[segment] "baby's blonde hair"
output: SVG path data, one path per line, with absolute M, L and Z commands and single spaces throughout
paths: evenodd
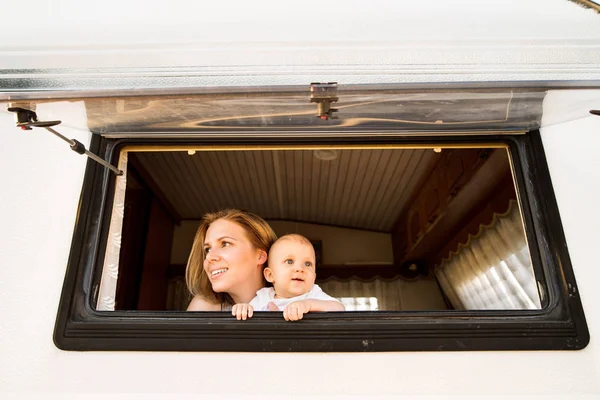
M 286 235 L 279 237 L 271 246 L 269 252 L 269 260 L 270 260 L 273 250 L 278 246 L 276 245 L 285 240 L 291 240 L 296 242 L 302 244 L 309 246 L 314 249 L 312 243 L 305 237 L 299 234 L 286 234 Z

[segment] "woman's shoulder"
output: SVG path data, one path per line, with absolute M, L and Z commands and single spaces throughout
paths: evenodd
M 197 295 L 196 294 L 187 307 L 187 311 L 221 311 L 221 303 L 214 303 L 208 300 L 201 296 Z

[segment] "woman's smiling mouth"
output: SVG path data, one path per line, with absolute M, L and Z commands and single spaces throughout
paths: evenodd
M 211 272 L 211 277 L 215 278 L 213 277 L 219 276 L 228 270 L 228 268 L 220 268 L 222 269 L 218 269 Z

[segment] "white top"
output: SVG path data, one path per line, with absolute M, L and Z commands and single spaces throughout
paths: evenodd
M 279 309 L 281 311 L 289 304 L 293 302 L 308 299 L 313 299 L 339 302 L 340 301 L 326 294 L 319 286 L 315 284 L 310 291 L 302 295 L 291 298 L 274 298 L 275 294 L 275 291 L 273 287 L 265 287 L 257 291 L 256 296 L 248 303 L 253 307 L 255 311 L 269 311 L 267 307 L 269 302 L 273 302 Z

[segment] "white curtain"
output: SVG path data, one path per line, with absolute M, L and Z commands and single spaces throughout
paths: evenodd
M 491 224 L 481 226 L 477 235 L 470 236 L 466 244 L 461 244 L 456 253 L 452 253 L 436 270 L 436 275 L 441 286 L 448 298 L 456 309 L 537 309 L 541 308 L 536 282 L 517 201 L 511 200 L 507 213 L 495 215 Z
M 345 306 L 347 311 L 353 311 L 402 310 L 402 287 L 405 282 L 398 278 L 394 279 L 388 279 L 377 277 L 371 280 L 362 280 L 358 278 L 344 279 L 340 279 L 333 277 L 318 283 L 325 293 L 340 300 Z
M 122 231 L 125 203 L 125 199 L 128 156 L 127 151 L 121 151 L 119 160 L 118 167 L 124 173 L 116 178 L 116 184 L 106 250 L 105 255 L 96 308 L 97 310 L 108 311 L 114 311 L 116 294 L 119 264 L 119 257 L 121 246 Z

